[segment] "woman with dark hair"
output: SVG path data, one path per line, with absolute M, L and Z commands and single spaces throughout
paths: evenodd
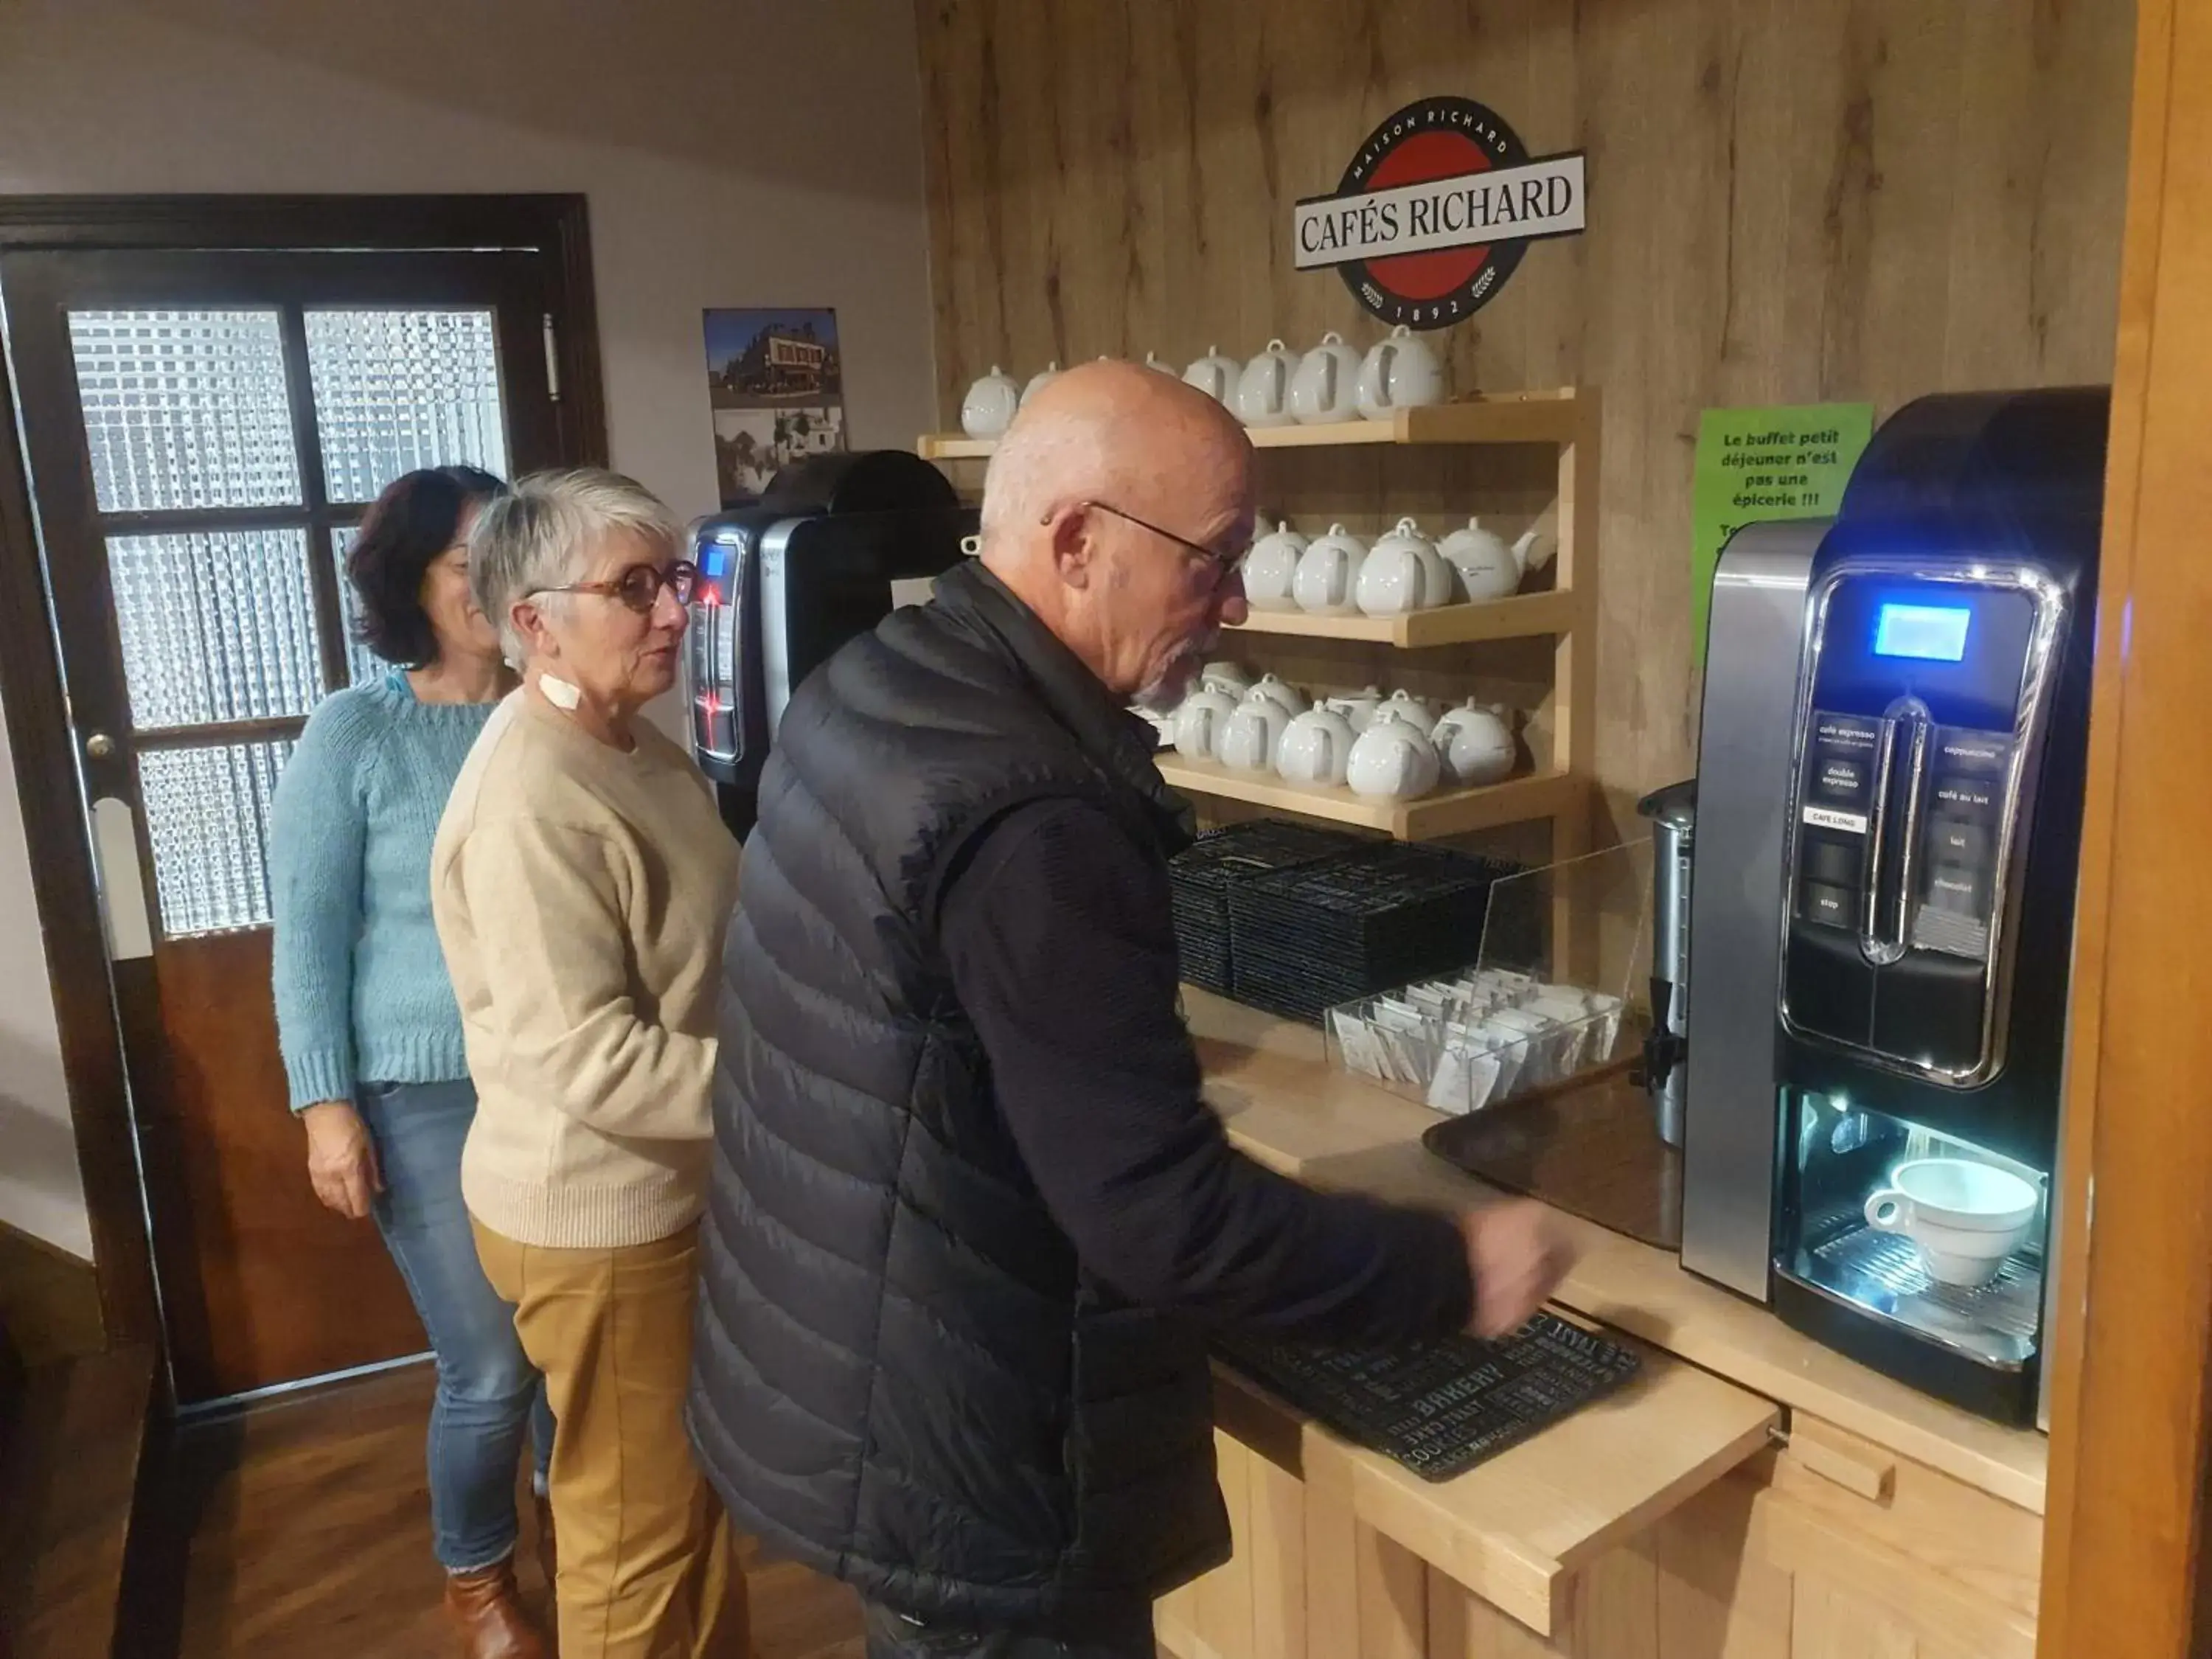
M 431 845 L 449 793 L 473 742 L 511 682 L 496 631 L 471 600 L 467 536 L 480 507 L 506 487 L 477 468 L 453 466 L 410 472 L 390 484 L 371 509 L 346 561 L 362 641 L 394 666 L 386 676 L 332 694 L 315 709 L 281 778 L 271 815 L 270 868 L 275 925 L 274 994 L 292 1107 L 306 1127 L 309 1179 L 323 1204 L 349 1219 L 374 1218 L 428 1334 L 438 1370 L 427 1445 L 434 1549 L 448 1576 L 446 1601 L 470 1659 L 538 1659 L 548 1648 L 520 1606 L 511 1565 L 517 1538 L 516 1470 L 526 1431 L 533 1438 L 540 1500 L 553 1445 L 542 1379 L 521 1350 L 510 1310 L 491 1289 L 478 1260 L 460 1187 L 460 1153 L 476 1111 L 459 1015 L 430 912 Z M 541 1504 L 541 1550 L 550 1541 Z

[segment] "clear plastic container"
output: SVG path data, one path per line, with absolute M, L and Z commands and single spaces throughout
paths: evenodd
M 1633 1051 L 1642 1032 L 1642 1008 L 1632 994 L 1647 976 L 1651 848 L 1638 841 L 1492 883 L 1479 949 L 1472 968 L 1331 1007 L 1323 1021 L 1329 1063 L 1443 1113 L 1466 1114 L 1612 1066 Z

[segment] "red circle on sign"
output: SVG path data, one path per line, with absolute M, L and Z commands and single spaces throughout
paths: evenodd
M 1376 165 L 1364 188 L 1371 191 L 1488 170 L 1492 164 L 1490 155 L 1471 138 L 1456 131 L 1433 131 L 1415 135 L 1399 144 Z M 1366 270 L 1376 282 L 1395 295 L 1411 301 L 1441 299 L 1472 281 L 1489 258 L 1489 246 L 1480 246 L 1396 256 L 1367 261 Z

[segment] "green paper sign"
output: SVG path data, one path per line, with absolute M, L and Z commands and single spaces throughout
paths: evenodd
M 1838 510 L 1847 479 L 1872 434 L 1873 410 L 1869 404 L 1706 410 L 1701 419 L 1693 474 L 1692 631 L 1694 662 L 1704 665 L 1711 592 L 1717 559 L 1730 534 L 1747 522 L 1832 516 Z

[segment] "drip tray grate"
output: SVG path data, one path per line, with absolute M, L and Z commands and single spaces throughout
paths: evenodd
M 1916 1246 L 1907 1238 L 1862 1226 L 1837 1236 L 1802 1258 L 1814 1285 L 1989 1363 L 2017 1367 L 2034 1354 L 2042 1313 L 2043 1275 L 2040 1257 L 2021 1251 L 2007 1259 L 1992 1281 L 1973 1288 L 1944 1284 L 1929 1278 Z

